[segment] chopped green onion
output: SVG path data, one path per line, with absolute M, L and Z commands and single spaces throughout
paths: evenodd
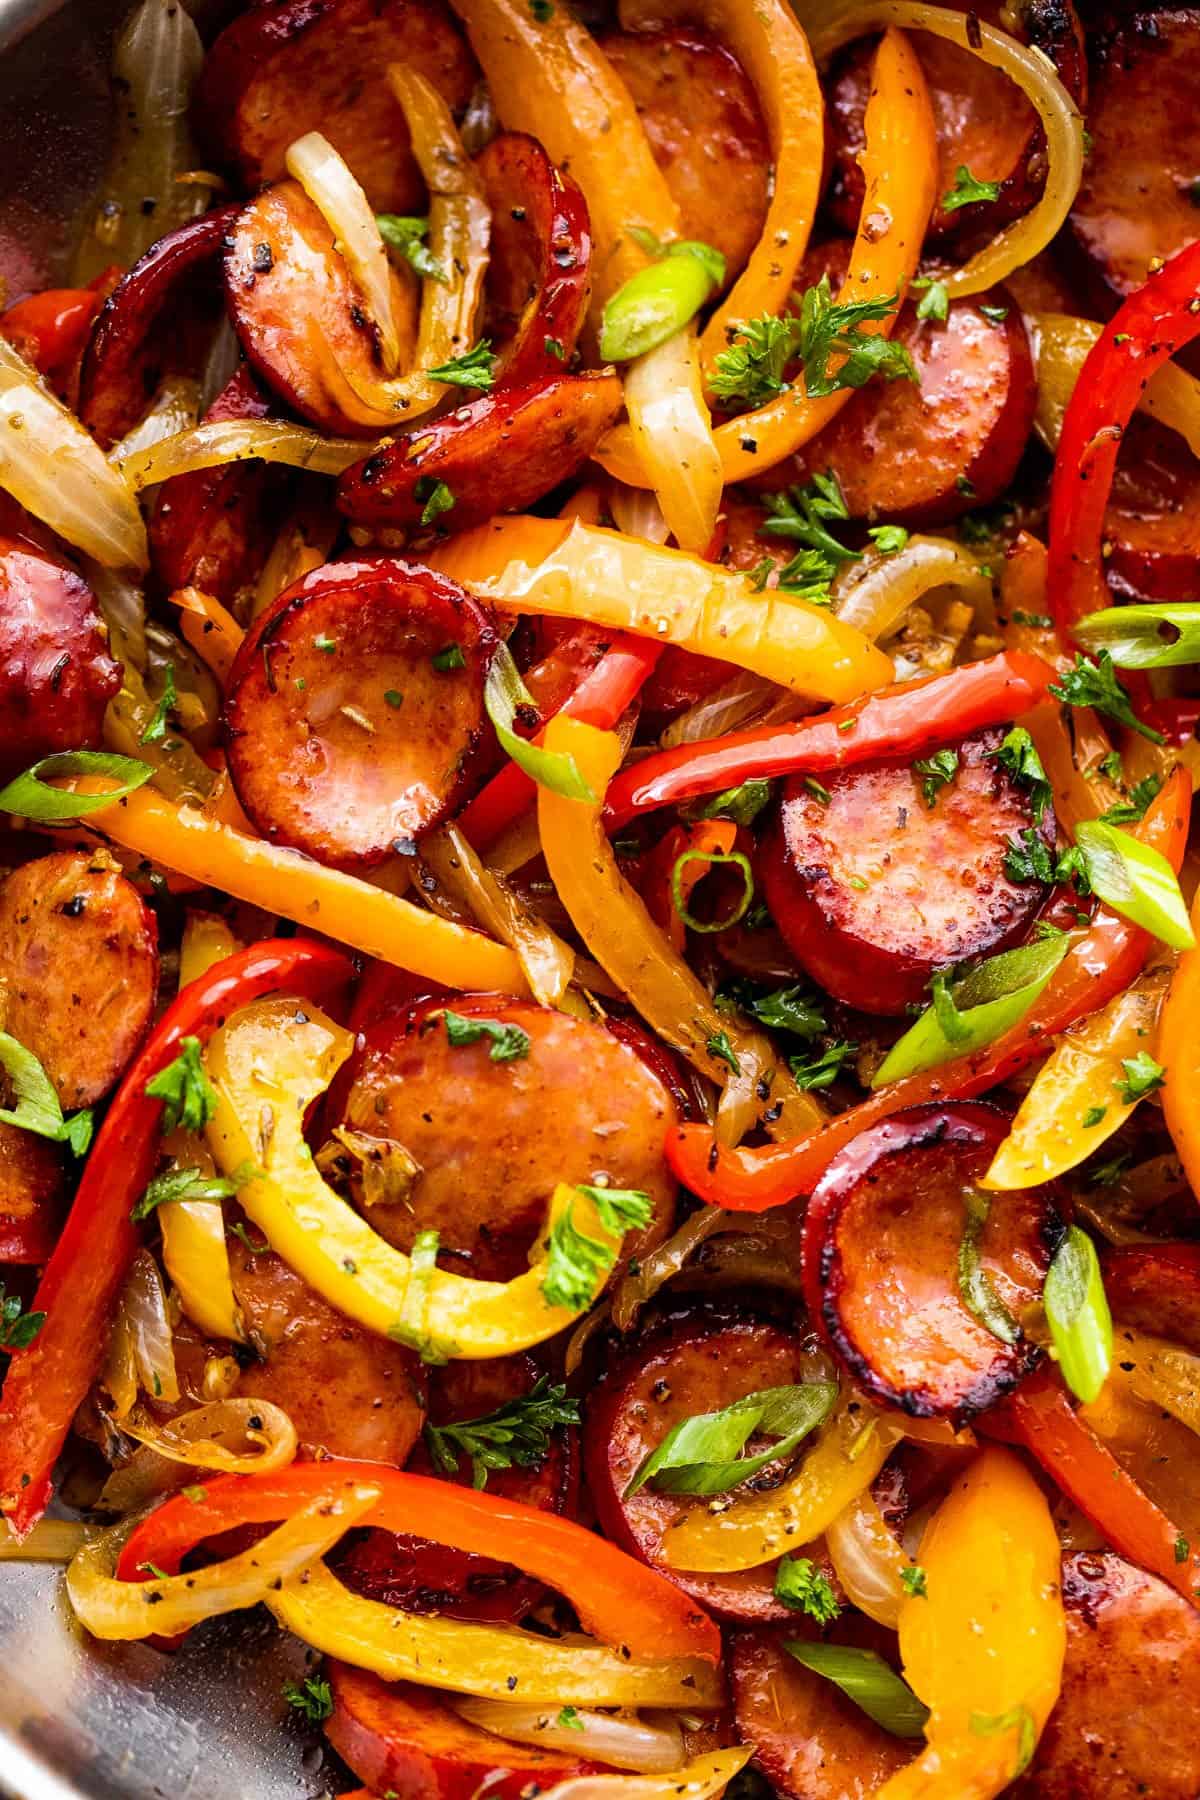
M 820 1381 L 755 1391 L 717 1412 L 698 1415 L 680 1421 L 642 1462 L 625 1491 L 626 1499 L 649 1483 L 659 1491 L 681 1494 L 718 1495 L 739 1486 L 774 1461 L 791 1455 L 803 1439 L 826 1419 L 838 1395 L 837 1383 Z M 749 1438 L 756 1434 L 778 1439 L 767 1450 L 748 1457 L 739 1455 Z
M 1193 948 L 1195 941 L 1177 877 L 1162 854 L 1116 826 L 1099 820 L 1081 821 L 1075 832 L 1090 887 L 1107 905 L 1172 948 L 1180 950 Z
M 922 1735 L 929 1711 L 897 1673 L 876 1652 L 829 1643 L 810 1643 L 787 1640 L 783 1646 L 791 1656 L 805 1667 L 831 1681 L 881 1728 L 894 1736 L 916 1738 Z
M 970 1187 L 964 1189 L 963 1200 L 967 1220 L 958 1250 L 958 1286 L 963 1303 L 975 1319 L 997 1339 L 1011 1346 L 1017 1342 L 1020 1335 L 1016 1322 L 998 1294 L 990 1277 L 980 1261 L 979 1246 L 990 1208 L 990 1196 Z
M 595 803 L 596 797 L 581 775 L 573 756 L 549 752 L 520 737 L 513 728 L 520 708 L 537 718 L 536 706 L 518 671 L 508 647 L 501 642 L 494 653 L 485 687 L 485 707 L 502 748 L 530 779 L 563 797 Z
M 623 362 L 642 356 L 668 340 L 685 327 L 725 279 L 725 257 L 708 245 L 693 241 L 678 241 L 663 246 L 657 260 L 631 277 L 608 301 L 603 312 L 600 342 L 600 355 L 606 362 Z
M 717 933 L 732 928 L 743 919 L 754 898 L 755 884 L 749 860 L 743 852 L 723 853 L 689 848 L 676 858 L 671 871 L 670 886 L 672 904 L 677 915 L 687 928 L 699 934 Z M 711 866 L 730 865 L 737 867 L 742 875 L 743 889 L 740 899 L 732 912 L 725 918 L 712 922 L 697 919 L 691 912 L 683 893 L 683 870 L 691 861 L 701 861 Z
M 450 1360 L 452 1346 L 439 1343 L 426 1329 L 426 1318 L 440 1244 L 440 1233 L 434 1229 L 426 1229 L 416 1233 L 410 1253 L 410 1273 L 401 1304 L 400 1316 L 389 1328 L 389 1337 L 417 1351 L 423 1363 L 434 1366 L 442 1366 Z
M 133 758 L 109 752 L 67 751 L 47 755 L 0 789 L 0 810 L 41 823 L 69 822 L 111 805 L 133 792 L 154 774 L 153 766 Z M 122 784 L 102 794 L 75 794 L 47 785 L 52 778 L 96 775 L 112 777 Z
M 1111 1370 L 1113 1351 L 1113 1326 L 1096 1251 L 1090 1236 L 1077 1226 L 1071 1226 L 1057 1251 L 1046 1277 L 1043 1300 L 1061 1372 L 1070 1390 L 1085 1404 L 1096 1400 Z
M 1131 669 L 1163 668 L 1200 662 L 1200 603 L 1140 604 L 1110 608 L 1088 615 L 1073 628 L 1080 643 L 1093 652 L 1106 651 L 1116 666 Z

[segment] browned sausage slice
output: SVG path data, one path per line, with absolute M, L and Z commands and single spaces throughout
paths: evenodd
M 1050 1716 L 1029 1772 L 1006 1791 L 1015 1800 L 1192 1800 L 1200 1790 L 1200 1613 L 1160 1580 L 1128 1564 L 1115 1554 L 1079 1553 L 1063 1561 L 1063 1594 L 1067 1623 L 1067 1646 L 1061 1695 Z
M 863 1391 L 916 1417 L 944 1416 L 961 1421 L 995 1403 L 1028 1371 L 1038 1354 L 1021 1329 L 1022 1314 L 1041 1298 L 1045 1275 L 1063 1228 L 1052 1189 L 990 1193 L 986 1209 L 967 1205 L 1009 1127 L 1007 1117 L 987 1105 L 965 1102 L 912 1108 L 861 1134 L 835 1158 L 810 1199 L 801 1235 L 804 1291 L 811 1312 Z M 971 1255 L 971 1293 L 963 1279 L 964 1245 Z M 989 1311 L 996 1317 L 986 1325 L 978 1314 Z M 996 1316 L 1009 1336 L 998 1335 Z
M 487 335 L 499 351 L 498 379 L 517 386 L 561 371 L 571 357 L 585 319 L 590 296 L 592 243 L 587 203 L 574 178 L 557 170 L 539 141 L 524 133 L 502 133 L 476 157 L 475 166 L 492 214 L 491 253 L 487 277 Z
M 730 1673 L 738 1739 L 755 1747 L 754 1764 L 787 1800 L 868 1800 L 891 1775 L 912 1759 L 913 1746 L 884 1732 L 830 1682 L 797 1662 L 782 1646 L 786 1638 L 810 1635 L 804 1629 L 736 1632 L 730 1644 Z M 837 1633 L 840 1639 L 862 1637 L 857 1647 L 879 1649 L 864 1621 L 847 1622 L 847 1629 Z
M 5 1029 L 39 1057 L 66 1112 L 93 1105 L 114 1086 L 133 1057 L 153 1016 L 158 984 L 157 932 L 154 916 L 105 851 L 92 856 L 66 851 L 35 859 L 11 873 L 0 890 L 0 978 L 5 990 Z
M 1155 259 L 1166 259 L 1200 236 L 1200 220 L 1194 195 L 1200 160 L 1200 114 L 1196 108 L 1195 71 L 1200 48 L 1200 8 L 1115 9 L 1128 14 L 1111 34 L 1098 39 L 1087 116 L 1091 143 L 1069 225 L 1111 303 L 1144 284 Z
M 236 169 L 249 191 L 282 176 L 288 145 L 312 129 L 322 131 L 354 171 L 375 210 L 415 214 L 424 206 L 424 187 L 412 155 L 405 120 L 384 75 L 389 62 L 402 63 L 427 78 L 456 113 L 467 104 L 476 74 L 474 60 L 447 8 L 437 0 L 267 0 L 246 10 L 222 32 L 208 53 L 195 96 L 194 115 L 197 129 L 217 160 Z
M 121 667 L 109 654 L 91 588 L 76 571 L 24 537 L 0 534 L 0 775 L 6 780 L 49 752 L 99 745 L 105 706 L 121 689 Z
M 793 1619 L 796 1615 L 774 1598 L 776 1563 L 729 1575 L 686 1574 L 667 1568 L 662 1555 L 663 1535 L 676 1520 L 709 1505 L 708 1500 L 657 1492 L 647 1485 L 628 1498 L 625 1491 L 644 1459 L 684 1418 L 725 1408 L 755 1390 L 798 1383 L 813 1373 L 812 1341 L 772 1324 L 744 1318 L 733 1321 L 708 1318 L 662 1324 L 609 1369 L 588 1403 L 584 1442 L 588 1486 L 605 1534 L 658 1568 L 709 1609 L 727 1618 L 756 1621 Z
M 483 687 L 497 635 L 483 608 L 447 578 L 382 556 L 324 565 L 280 596 L 247 637 L 231 669 L 226 710 L 229 768 L 242 806 L 263 835 L 329 862 L 379 862 L 410 843 L 451 810 L 469 777 L 484 736 Z
M 0 1122 L 0 1264 L 45 1263 L 53 1248 L 59 1223 L 59 1205 L 64 1187 L 61 1154 L 52 1142 L 8 1123 Z
M 500 512 L 523 511 L 579 469 L 623 408 L 622 383 L 614 373 L 546 378 L 522 388 L 506 387 L 469 403 L 431 424 L 423 424 L 392 440 L 341 476 L 338 489 L 339 509 L 358 523 L 414 529 L 421 524 L 426 503 L 438 483 L 446 485 L 453 502 L 438 523 L 456 531 L 485 521 Z
M 647 1191 L 654 1201 L 654 1218 L 644 1232 L 627 1236 L 624 1253 L 637 1256 L 666 1233 L 673 1213 L 674 1185 L 663 1155 L 664 1134 L 677 1115 L 669 1093 L 633 1049 L 593 1023 L 502 996 L 475 996 L 449 1002 L 452 1011 L 518 1026 L 531 1040 L 528 1053 L 509 1061 L 492 1061 L 489 1041 L 451 1045 L 441 1015 L 444 1002 L 421 1007 L 369 1030 L 345 1107 L 344 1123 L 354 1131 L 402 1144 L 421 1170 L 405 1199 L 376 1201 L 368 1211 L 372 1226 L 400 1248 L 409 1249 L 418 1231 L 437 1229 L 445 1266 L 485 1279 L 509 1280 L 525 1267 L 556 1183 L 593 1183 L 606 1176 L 610 1187 Z
M 923 776 L 906 760 L 889 760 L 825 777 L 817 792 L 796 777 L 786 782 L 779 814 L 759 854 L 760 871 L 768 906 L 789 947 L 816 981 L 855 1010 L 895 1016 L 925 997 L 929 980 L 939 968 L 1013 944 L 1026 930 L 1046 895 L 1040 884 L 1015 882 L 1004 871 L 1009 844 L 1034 825 L 1028 790 L 1017 785 L 995 758 L 1004 733 L 992 729 L 958 742 L 956 774 L 927 804 Z M 1040 828 L 1047 844 L 1053 844 L 1053 822 L 1048 812 Z
M 1200 583 L 1200 464 L 1179 436 L 1154 422 L 1137 415 L 1125 429 L 1113 487 L 1113 497 L 1105 515 L 1105 574 L 1111 588 L 1124 598 L 1169 601 L 1191 601 Z
M 1200 1355 L 1200 1244 L 1180 1241 L 1145 1246 L 1133 1245 L 1106 1248 L 1101 1257 L 1105 1286 L 1112 1312 L 1119 1323 L 1175 1342 Z
M 744 69 L 730 51 L 701 32 L 687 29 L 637 33 L 616 33 L 601 38 L 601 46 L 634 99 L 652 151 L 682 214 L 682 236 L 710 244 L 726 256 L 728 283 L 743 269 L 763 230 L 768 203 L 772 156 L 757 97 Z

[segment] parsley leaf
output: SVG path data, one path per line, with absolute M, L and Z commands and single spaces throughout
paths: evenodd
M 1005 875 L 1012 881 L 1018 883 L 1040 882 L 1046 885 L 1065 885 L 1074 880 L 1082 894 L 1090 891 L 1082 855 L 1078 848 L 1073 846 L 1055 857 L 1036 827 L 1028 827 L 1021 831 L 1018 838 L 1009 841 L 1003 864 Z
M 830 1583 L 820 1569 L 808 1557 L 784 1556 L 778 1564 L 774 1586 L 774 1597 L 790 1608 L 803 1612 L 820 1624 L 829 1623 L 838 1617 L 841 1609 Z
M 418 275 L 444 284 L 448 283 L 447 271 L 423 241 L 428 234 L 430 226 L 429 218 L 400 216 L 392 214 L 378 214 L 375 220 L 387 248 L 408 262 Z
M 581 1731 L 585 1729 L 584 1721 L 580 1718 L 577 1709 L 573 1706 L 567 1705 L 562 1707 L 556 1717 L 555 1724 L 560 1729 L 568 1729 Z
M 45 1312 L 24 1312 L 21 1300 L 15 1296 L 7 1296 L 0 1282 L 0 1350 L 26 1349 L 35 1339 L 44 1324 L 46 1316 Z
M 177 704 L 178 696 L 175 679 L 174 664 L 168 663 L 165 669 L 163 689 L 156 704 L 153 715 L 142 734 L 140 741 L 144 744 L 160 742 L 166 736 L 168 715 Z
M 1038 752 L 1028 731 L 1019 726 L 1011 729 L 993 755 L 1014 780 L 1029 789 L 1034 825 L 1040 825 L 1051 796 L 1051 788 Z
M 331 1717 L 334 1705 L 330 1683 L 322 1678 L 306 1677 L 301 1685 L 288 1681 L 283 1684 L 282 1693 L 288 1705 L 300 1714 L 309 1724 L 319 1725 Z
M 425 526 L 433 524 L 437 518 L 453 509 L 456 503 L 454 492 L 444 481 L 422 476 L 415 484 L 413 492 L 415 500 L 423 504 L 420 523 Z
M 830 471 L 823 475 L 817 473 L 807 484 L 765 496 L 767 514 L 760 529 L 766 534 L 792 540 L 806 546 L 779 573 L 779 587 L 802 593 L 807 599 L 828 601 L 829 587 L 841 564 L 859 559 L 861 553 L 846 548 L 829 528 L 829 522 L 849 520 L 849 512 L 837 477 Z
M 797 1086 L 803 1091 L 819 1091 L 828 1089 L 843 1072 L 843 1065 L 857 1054 L 857 1044 L 840 1039 L 830 1044 L 818 1054 L 809 1057 L 793 1056 L 788 1059 L 789 1067 Z
M 589 1236 L 575 1224 L 574 1203 L 570 1202 L 552 1227 L 548 1238 L 546 1270 L 542 1283 L 542 1294 L 548 1305 L 565 1308 L 578 1314 L 589 1306 L 602 1278 L 615 1265 L 616 1252 L 612 1245 Z
M 516 1025 L 495 1020 L 464 1017 L 447 1008 L 443 1014 L 448 1040 L 452 1047 L 468 1046 L 488 1037 L 493 1042 L 488 1059 L 499 1063 L 523 1059 L 530 1054 L 531 1039 L 523 1029 Z
M 77 1157 L 85 1153 L 91 1142 L 93 1119 L 92 1110 L 80 1111 L 65 1119 L 56 1091 L 39 1059 L 14 1037 L 0 1031 L 0 1066 L 10 1085 L 16 1105 L 0 1109 L 0 1120 L 56 1142 L 66 1142 Z
M 920 1564 L 911 1564 L 900 1571 L 901 1584 L 910 1597 L 927 1597 L 927 1581 L 926 1572 Z
M 1103 822 L 1118 825 L 1139 822 L 1161 789 L 1163 783 L 1161 775 L 1152 772 L 1134 785 L 1125 802 L 1115 804 L 1099 816 Z
M 797 356 L 802 362 L 805 388 L 809 398 L 819 398 L 845 388 L 860 388 L 876 373 L 888 380 L 902 378 L 919 380 L 908 349 L 880 334 L 863 334 L 862 325 L 895 316 L 899 296 L 843 304 L 834 300 L 828 275 L 802 295 L 799 310 L 779 318 L 767 315 L 740 322 L 733 344 L 717 356 L 712 387 L 719 398 L 754 408 L 762 405 L 786 388 L 785 370 Z M 834 356 L 845 359 L 834 372 L 829 365 Z
M 789 1031 L 802 1038 L 810 1040 L 827 1031 L 827 1021 L 818 1001 L 813 993 L 801 984 L 760 992 L 749 981 L 734 981 L 727 984 L 717 995 L 718 1004 L 737 1006 L 771 1030 Z
M 782 391 L 788 384 L 784 378 L 785 369 L 796 354 L 799 342 L 798 321 L 794 316 L 779 317 L 763 315 L 758 318 L 740 321 L 734 343 L 716 357 L 712 383 L 713 392 L 722 400 L 741 402 L 748 409 L 756 409 Z
M 1138 1052 L 1133 1058 L 1121 1059 L 1126 1078 L 1118 1086 L 1124 1102 L 1131 1105 L 1164 1086 L 1166 1069 L 1144 1050 Z
M 496 357 L 487 338 L 481 340 L 463 356 L 427 371 L 429 378 L 448 384 L 488 392 L 493 388 Z
M 581 1423 L 578 1402 L 568 1397 L 564 1384 L 551 1385 L 548 1375 L 542 1375 L 528 1392 L 509 1401 L 483 1417 L 441 1425 L 426 1423 L 424 1433 L 433 1464 L 444 1474 L 457 1474 L 463 1454 L 471 1458 L 472 1484 L 477 1490 L 486 1487 L 489 1472 L 514 1467 L 539 1469 L 549 1450 L 551 1432 L 557 1427 Z
M 712 1059 L 723 1061 L 735 1075 L 740 1074 L 741 1066 L 728 1035 L 724 1030 L 710 1036 L 706 1044 L 707 1052 Z
M 942 196 L 941 203 L 943 211 L 954 211 L 968 205 L 984 202 L 993 202 L 999 197 L 1001 184 L 993 181 L 975 179 L 966 165 L 958 165 L 954 188 Z
M 949 296 L 946 284 L 942 281 L 924 277 L 913 280 L 911 284 L 914 291 L 924 290 L 916 310 L 918 319 L 944 323 L 948 317 Z
M 1069 706 L 1088 706 L 1139 733 L 1150 741 L 1160 744 L 1164 742 L 1163 735 L 1140 721 L 1134 712 L 1127 691 L 1115 674 L 1112 658 L 1108 651 L 1101 650 L 1095 663 L 1081 653 L 1077 653 L 1074 667 L 1063 672 L 1057 684 L 1050 684 L 1048 692 Z
M 184 1201 L 212 1201 L 234 1196 L 261 1172 L 248 1163 L 241 1166 L 231 1178 L 206 1173 L 194 1166 L 178 1167 L 163 1172 L 152 1179 L 131 1211 L 130 1218 L 134 1223 L 143 1221 L 160 1205 Z
M 181 1039 L 179 1055 L 147 1084 L 144 1091 L 147 1097 L 161 1099 L 163 1103 L 162 1128 L 164 1135 L 180 1127 L 192 1131 L 201 1131 L 212 1118 L 217 1106 L 217 1096 L 203 1067 L 200 1040 L 193 1035 Z
M 926 807 L 933 811 L 941 788 L 952 783 L 957 775 L 960 760 L 957 751 L 943 748 L 927 758 L 917 759 L 913 764 L 914 773 L 922 777 L 922 791 Z
M 440 674 L 465 667 L 465 657 L 461 646 L 455 642 L 435 652 L 431 658 L 432 667 Z
M 738 786 L 719 793 L 688 809 L 688 816 L 700 821 L 720 818 L 729 820 L 740 826 L 749 826 L 771 799 L 772 785 L 769 780 L 752 778 Z
M 903 526 L 892 524 L 868 528 L 868 536 L 882 555 L 892 555 L 901 551 L 906 547 L 910 535 L 908 530 Z

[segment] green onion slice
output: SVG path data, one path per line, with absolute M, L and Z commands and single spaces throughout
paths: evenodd
M 563 797 L 595 803 L 596 797 L 581 775 L 574 758 L 568 754 L 551 753 L 521 738 L 513 728 L 519 708 L 531 708 L 536 715 L 536 706 L 518 671 L 508 647 L 501 643 L 495 651 L 485 685 L 485 707 L 502 748 L 530 779 Z
M 153 766 L 137 759 L 109 752 L 87 751 L 68 751 L 47 755 L 0 789 L 0 810 L 41 823 L 69 822 L 111 805 L 134 791 L 154 774 Z M 76 794 L 47 785 L 54 777 L 107 775 L 121 784 L 103 794 Z
M 659 1491 L 682 1494 L 709 1495 L 724 1493 L 744 1482 L 772 1462 L 792 1454 L 804 1437 L 824 1421 L 837 1399 L 837 1383 L 818 1381 L 751 1392 L 720 1412 L 697 1415 L 681 1421 L 643 1461 L 626 1489 L 626 1499 L 650 1482 Z M 778 1439 L 769 1449 L 747 1458 L 740 1454 L 748 1439 L 756 1433 Z
M 787 1640 L 783 1646 L 791 1656 L 805 1667 L 831 1681 L 880 1727 L 894 1736 L 916 1738 L 922 1735 L 929 1711 L 897 1673 L 876 1652 L 829 1643 L 812 1643 Z
M 670 881 L 672 904 L 678 916 L 687 928 L 697 933 L 710 934 L 730 929 L 741 921 L 751 906 L 755 893 L 755 883 L 749 859 L 741 852 L 720 853 L 690 848 L 681 853 L 673 864 Z M 698 919 L 692 914 L 684 897 L 682 885 L 683 871 L 687 863 L 698 860 L 713 865 L 734 865 L 742 874 L 743 891 L 738 903 L 728 917 L 712 922 L 708 922 Z
M 600 354 L 605 362 L 623 362 L 642 356 L 668 340 L 687 325 L 725 278 L 725 258 L 706 243 L 683 240 L 662 246 L 658 260 L 634 274 L 606 303 L 602 319 Z
M 1044 1305 L 1060 1367 L 1068 1387 L 1085 1404 L 1096 1400 L 1111 1370 L 1113 1351 L 1113 1326 L 1096 1251 L 1090 1236 L 1077 1226 L 1070 1227 L 1051 1264 L 1044 1285 Z
M 966 1188 L 963 1197 L 967 1218 L 958 1253 L 958 1286 L 963 1303 L 980 1324 L 999 1340 L 1010 1346 L 1017 1344 L 1020 1334 L 1017 1323 L 998 1293 L 980 1258 L 980 1244 L 991 1203 L 990 1196 L 976 1189 Z
M 1073 628 L 1080 643 L 1091 652 L 1107 651 L 1116 666 L 1129 669 L 1163 668 L 1200 662 L 1200 603 L 1140 604 L 1110 608 L 1088 615 Z
M 1092 889 L 1107 905 L 1171 947 L 1179 950 L 1193 948 L 1195 940 L 1177 877 L 1162 854 L 1116 826 L 1100 820 L 1082 821 L 1076 829 L 1076 843 L 1083 856 L 1086 874 Z

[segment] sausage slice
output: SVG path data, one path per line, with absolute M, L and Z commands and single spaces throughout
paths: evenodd
M 1045 896 L 1040 884 L 1015 882 L 1004 871 L 1009 844 L 1034 825 L 1028 790 L 1017 785 L 994 757 L 1004 733 L 988 729 L 958 742 L 956 774 L 927 804 L 923 776 L 906 760 L 892 759 L 823 777 L 818 792 L 796 777 L 785 783 L 780 811 L 760 851 L 759 868 L 768 906 L 783 937 L 804 968 L 836 998 L 861 1011 L 896 1016 L 924 998 L 931 975 L 947 965 L 1001 949 L 1022 937 Z M 1039 830 L 1053 844 L 1053 823 L 1048 810 Z
M 283 593 L 248 635 L 231 669 L 226 710 L 229 768 L 241 804 L 263 836 L 296 847 L 325 862 L 375 864 L 404 849 L 452 809 L 469 777 L 484 735 L 483 686 L 497 636 L 483 608 L 448 579 L 390 557 L 326 564 Z
M 0 1122 L 0 1265 L 46 1262 L 54 1245 L 59 1223 L 59 1205 L 64 1187 L 61 1154 L 52 1142 L 8 1123 Z
M 1112 1311 L 1119 1323 L 1177 1343 L 1200 1355 L 1200 1244 L 1180 1241 L 1142 1247 L 1133 1245 L 1106 1248 L 1101 1257 L 1106 1291 Z
M 916 1417 L 947 1417 L 960 1422 L 995 1403 L 1030 1369 L 1038 1354 L 1020 1327 L 1024 1311 L 1041 1299 L 1045 1275 L 1063 1229 L 1052 1189 L 990 1193 L 985 1211 L 975 1188 L 1008 1130 L 1007 1117 L 989 1106 L 965 1103 L 916 1107 L 862 1133 L 835 1158 L 810 1199 L 802 1230 L 802 1274 L 809 1310 L 863 1391 Z M 985 1306 L 1007 1315 L 1008 1339 L 978 1316 Z M 971 1289 L 962 1271 L 972 1270 Z
M 1123 598 L 1167 601 L 1192 601 L 1200 584 L 1200 464 L 1177 434 L 1143 417 L 1136 415 L 1124 431 L 1113 487 L 1113 497 L 1104 517 L 1105 575 L 1110 587 Z
M 491 253 L 486 284 L 486 335 L 499 351 L 498 379 L 515 386 L 560 373 L 572 355 L 585 319 L 590 296 L 592 243 L 587 203 L 575 179 L 556 168 L 540 143 L 526 133 L 500 133 L 474 161 L 492 216 Z
M 91 589 L 76 571 L 25 537 L 0 533 L 0 777 L 7 780 L 49 752 L 99 745 L 105 707 L 121 688 L 121 667 L 107 652 L 107 640 Z

